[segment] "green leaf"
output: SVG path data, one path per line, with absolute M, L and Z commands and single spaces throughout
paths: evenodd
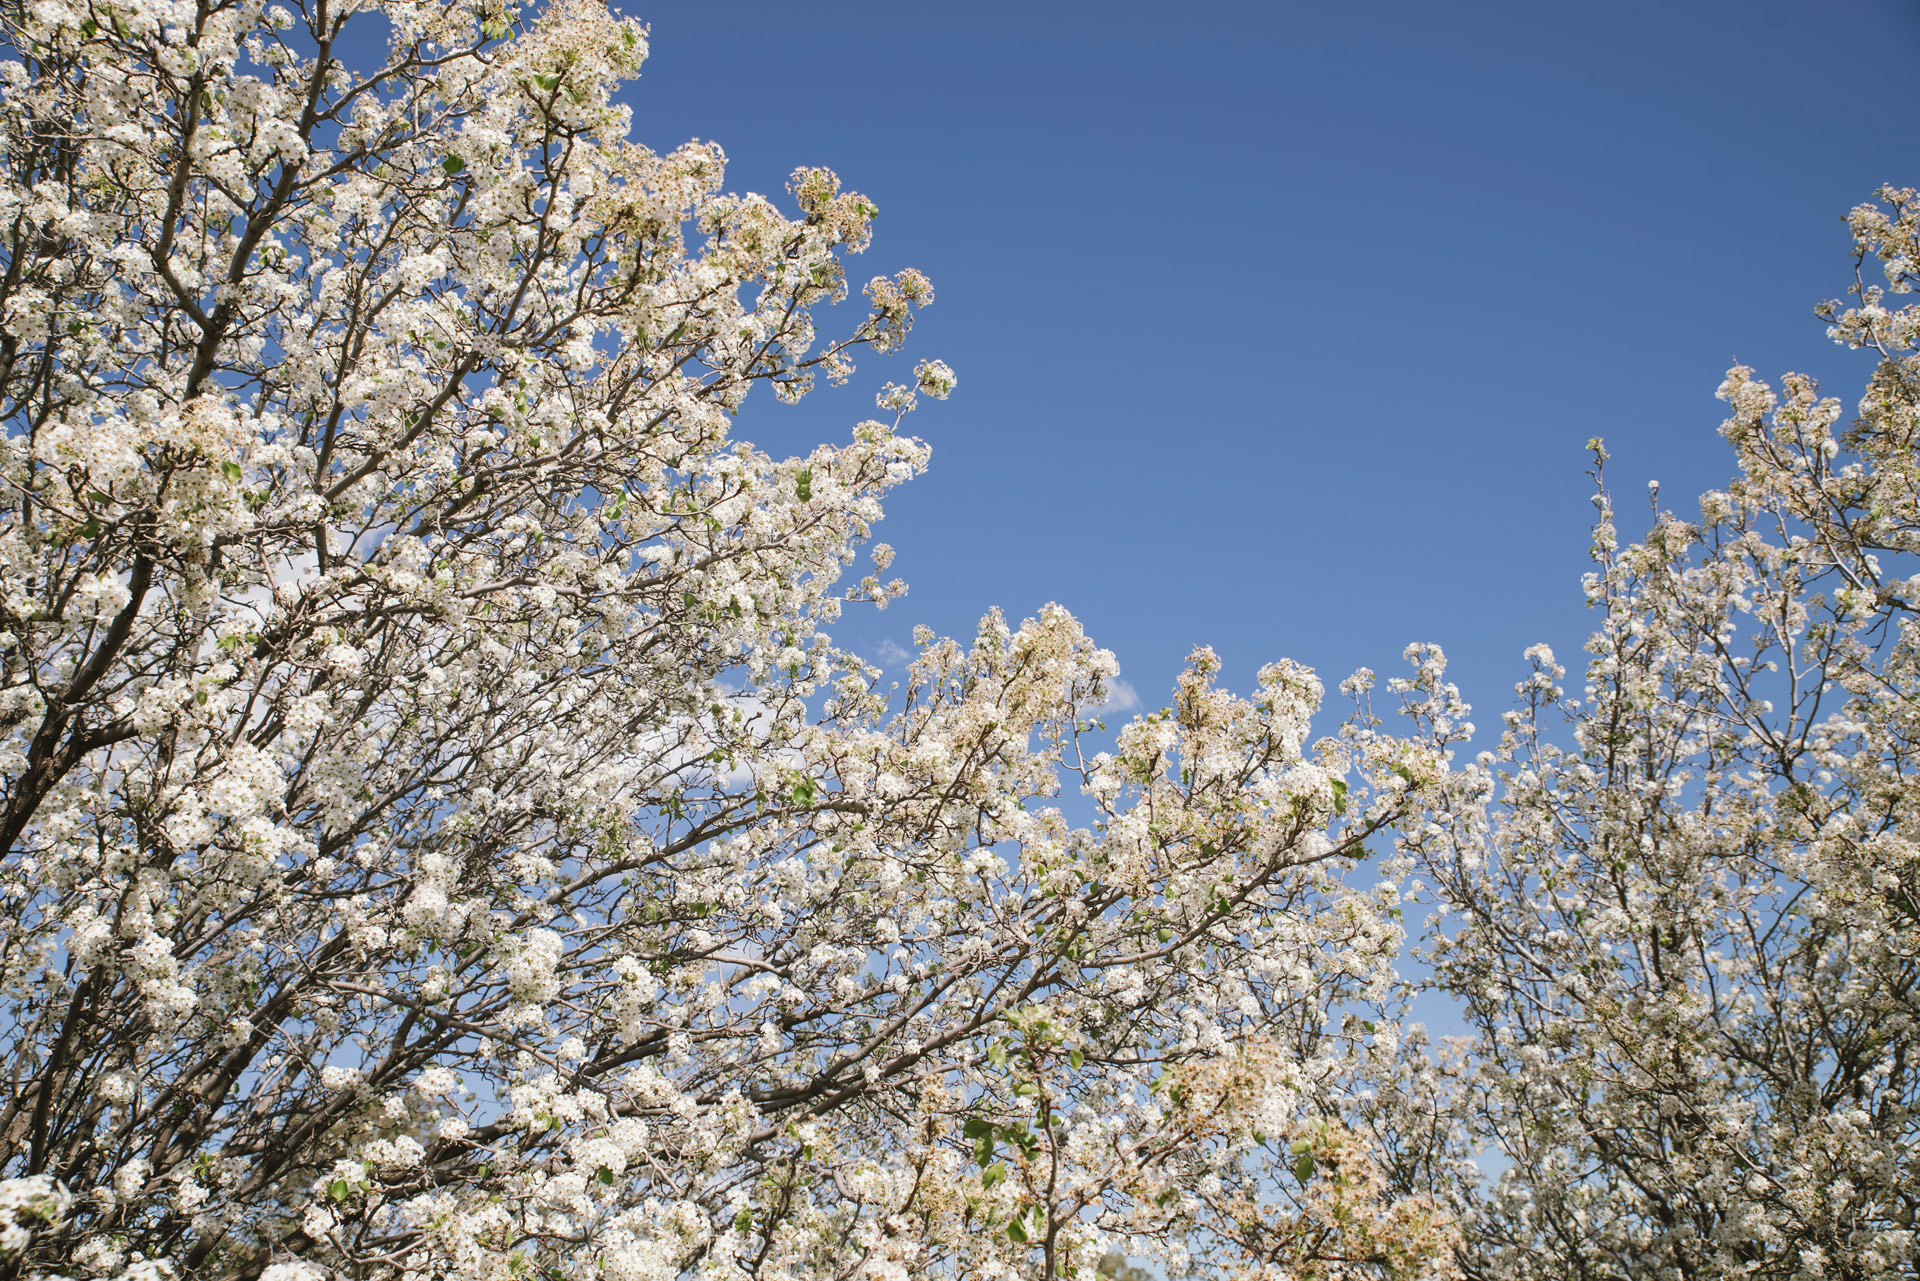
M 982 1175 L 982 1189 L 990 1189 L 1005 1178 L 1007 1172 L 1004 1162 L 996 1161 L 984 1169 Z
M 1310 1152 L 1302 1152 L 1296 1158 L 1293 1168 L 1297 1178 L 1304 1183 L 1313 1177 L 1315 1170 L 1315 1162 Z
M 220 465 L 221 472 L 228 480 L 234 483 L 240 483 L 244 471 L 238 463 L 230 461 L 223 461 Z
M 551 93 L 559 87 L 562 77 L 556 73 L 534 73 L 531 78 L 536 87 L 546 92 Z
M 615 1182 L 615 1177 L 612 1171 L 609 1167 L 603 1166 L 596 1171 L 596 1177 L 602 1184 L 611 1185 Z
M 1024 1205 L 1007 1227 L 1007 1234 L 1010 1239 L 1018 1243 L 1024 1243 L 1028 1241 L 1028 1234 L 1023 1221 L 1026 1211 Z
M 90 39 L 98 33 L 99 25 L 95 20 L 88 18 L 81 23 L 81 30 L 84 37 Z
M 1003 1042 L 995 1041 L 988 1047 L 988 1058 L 995 1067 L 1004 1067 L 1007 1059 L 1007 1051 Z
M 812 472 L 811 468 L 804 468 L 796 473 L 796 496 L 800 502 L 811 502 L 811 488 Z
M 978 1138 L 992 1135 L 994 1128 L 991 1122 L 978 1118 L 970 1118 L 963 1124 L 963 1134 L 969 1138 Z
M 1076 1048 L 1070 1050 L 1068 1055 L 1070 1066 L 1075 1070 L 1081 1069 L 1084 1063 L 1084 1054 L 1080 1049 Z
M 1016 1086 L 1014 1093 L 1018 1097 L 1036 1096 L 1039 1092 L 1039 1087 L 1035 1082 L 1025 1081 Z
M 329 1195 L 335 1200 L 345 1200 L 350 1193 L 350 1186 L 345 1180 L 337 1179 L 328 1184 Z
M 462 172 L 466 167 L 465 161 L 458 156 L 448 155 L 441 163 L 443 168 L 448 175 L 456 175 Z
M 1347 797 L 1348 789 L 1347 784 L 1339 780 L 1333 780 L 1331 785 L 1334 795 L 1333 807 L 1337 814 L 1345 814 L 1347 807 Z
M 1169 942 L 1173 937 L 1171 929 L 1162 927 L 1156 930 L 1156 935 L 1157 941 L 1163 944 Z

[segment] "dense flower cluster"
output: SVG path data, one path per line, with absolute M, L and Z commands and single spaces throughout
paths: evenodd
M 1441 753 L 1359 721 L 1315 745 L 1316 678 L 1280 663 L 1242 700 L 1216 688 L 1212 655 L 1197 653 L 1170 706 L 1083 750 L 1118 668 L 1057 608 L 1015 627 L 990 614 L 969 645 L 926 637 L 901 693 L 825 632 L 848 601 L 887 602 L 885 545 L 850 585 L 885 494 L 927 463 L 901 415 L 956 386 L 952 369 L 928 360 L 843 442 L 778 460 L 733 437 L 733 417 L 756 382 L 788 401 L 901 343 L 933 289 L 916 271 L 872 279 L 847 337 L 816 333 L 816 312 L 850 295 L 846 260 L 866 247 L 877 209 L 821 168 L 794 173 L 789 204 L 724 193 L 721 150 L 696 142 L 661 156 L 633 144 L 613 88 L 640 68 L 647 32 L 588 0 L 556 0 L 528 18 L 501 1 L 0 0 L 0 413 L 0 1174 L 0 1270 L 77 1278 L 846 1278 L 1086 1276 L 1112 1256 L 1250 1277 L 1445 1274 L 1454 1267 L 1452 1214 L 1369 1136 L 1368 1078 L 1396 1078 L 1392 1029 L 1359 1014 L 1388 995 L 1401 936 L 1393 884 L 1351 874 L 1445 771 Z M 1054 799 L 1077 786 L 1097 818 L 1074 827 Z

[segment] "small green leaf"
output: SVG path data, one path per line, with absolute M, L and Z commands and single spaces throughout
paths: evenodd
M 1313 1177 L 1315 1170 L 1315 1162 L 1310 1152 L 1302 1152 L 1296 1158 L 1293 1168 L 1297 1178 L 1304 1183 Z
M 1173 936 L 1171 930 L 1165 927 L 1162 927 L 1156 930 L 1156 935 L 1157 941 L 1163 944 L 1169 942 Z
M 1014 1219 L 1010 1221 L 1006 1232 L 1010 1239 L 1018 1243 L 1024 1243 L 1028 1241 L 1028 1234 L 1023 1221 L 1026 1212 L 1024 1205 Z
M 1014 1093 L 1018 1097 L 1036 1096 L 1039 1092 L 1039 1087 L 1035 1082 L 1025 1081 L 1016 1086 Z
M 1333 807 L 1337 814 L 1345 814 L 1347 807 L 1347 798 L 1348 788 L 1346 784 L 1339 780 L 1333 780 L 1331 785 L 1334 795 Z
M 805 468 L 796 473 L 796 496 L 800 502 L 811 502 L 811 488 L 812 472 L 810 468 Z
M 458 156 L 450 155 L 442 159 L 442 167 L 448 175 L 456 175 L 462 172 L 466 167 L 465 161 Z
M 611 1169 L 605 1166 L 600 1166 L 596 1172 L 596 1177 L 602 1184 L 611 1185 L 615 1182 L 615 1177 Z
M 239 464 L 231 461 L 223 461 L 220 465 L 221 472 L 228 480 L 234 483 L 239 483 L 243 475 L 243 470 Z
M 1005 1178 L 1007 1172 L 1004 1162 L 996 1161 L 984 1169 L 982 1175 L 982 1189 L 990 1189 Z
M 988 1058 L 995 1067 L 1004 1067 L 1007 1059 L 1007 1053 L 1004 1043 L 995 1040 L 988 1048 Z
M 1076 1048 L 1070 1050 L 1068 1055 L 1070 1066 L 1075 1070 L 1079 1070 L 1084 1065 L 1084 1054 L 1080 1049 Z
M 95 20 L 88 18 L 81 23 L 81 30 L 84 37 L 90 39 L 98 33 L 99 25 Z
M 963 1134 L 969 1138 L 978 1138 L 992 1135 L 994 1127 L 991 1122 L 978 1118 L 970 1118 L 963 1124 Z
M 329 1195 L 335 1200 L 345 1200 L 350 1193 L 350 1186 L 345 1180 L 337 1179 L 328 1184 Z

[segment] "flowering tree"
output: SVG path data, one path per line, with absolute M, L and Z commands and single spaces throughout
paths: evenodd
M 1645 541 L 1621 548 L 1604 489 L 1586 592 L 1604 618 L 1589 644 L 1584 697 L 1567 697 L 1561 666 L 1540 646 L 1497 749 L 1448 780 L 1448 797 L 1408 842 L 1440 887 L 1446 925 L 1430 949 L 1439 982 L 1461 999 L 1477 1034 L 1457 1072 L 1456 1106 L 1506 1168 L 1474 1216 L 1468 1271 L 1481 1277 L 1685 1278 L 1910 1276 L 1920 1260 L 1914 1217 L 1920 1206 L 1920 1024 L 1920 792 L 1914 784 L 1920 661 L 1920 307 L 1889 310 L 1886 298 L 1920 284 L 1920 192 L 1888 189 L 1850 217 L 1856 245 L 1855 303 L 1823 306 L 1836 340 L 1879 357 L 1853 423 L 1806 378 L 1790 375 L 1779 395 L 1738 367 L 1720 388 L 1740 475 L 1725 491 L 1705 495 L 1697 522 L 1658 512 Z M 1877 260 L 1887 284 L 1870 283 L 1864 271 Z
M 990 615 L 969 647 L 929 638 L 898 697 L 822 631 L 847 601 L 886 602 L 886 547 L 870 546 L 875 573 L 843 587 L 887 491 L 926 464 L 900 416 L 955 377 L 929 361 L 844 443 L 778 461 L 730 435 L 754 383 L 789 401 L 900 343 L 932 288 L 911 270 L 866 285 L 867 313 L 844 338 L 821 338 L 813 313 L 848 294 L 844 259 L 866 247 L 876 208 L 821 169 L 794 173 L 792 205 L 724 194 L 718 147 L 645 151 L 610 95 L 646 53 L 645 30 L 591 3 L 557 0 L 529 22 L 501 3 L 2 0 L 0 243 L 0 672 L 0 1261 L 16 1275 L 257 1277 L 1087 1276 L 1107 1250 L 1248 1276 L 1445 1272 L 1451 1223 L 1401 1178 L 1337 1087 L 1393 1043 L 1354 1012 L 1384 989 L 1399 940 L 1391 889 L 1350 890 L 1341 879 L 1443 765 L 1437 752 L 1355 724 L 1316 747 L 1307 738 L 1321 686 L 1303 668 L 1271 666 L 1250 701 L 1221 693 L 1201 652 L 1165 712 L 1135 720 L 1108 754 L 1079 748 L 1116 668 L 1057 608 L 1014 629 Z M 1064 784 L 1085 789 L 1098 821 L 1073 828 L 1050 801 Z

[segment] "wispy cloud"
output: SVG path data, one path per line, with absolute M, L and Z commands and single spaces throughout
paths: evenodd
M 1127 712 L 1137 710 L 1141 705 L 1137 691 L 1127 682 L 1116 677 L 1109 683 L 1108 698 L 1095 710 L 1105 713 Z
M 909 663 L 913 656 L 908 650 L 890 639 L 883 639 L 874 650 L 875 656 L 882 665 L 889 668 L 901 667 Z

